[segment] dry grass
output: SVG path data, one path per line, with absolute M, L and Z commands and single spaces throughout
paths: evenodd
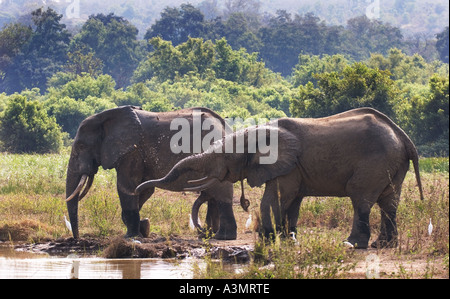
M 288 278 L 313 278 L 358 277 L 355 271 L 364 264 L 368 251 L 353 251 L 342 247 L 342 242 L 350 232 L 353 213 L 350 200 L 346 198 L 310 198 L 304 200 L 301 207 L 297 238 L 299 246 L 280 239 L 275 244 L 255 243 L 255 259 L 239 277 L 252 278 L 265 277 Z M 384 271 L 381 277 L 398 278 L 448 277 L 449 259 L 449 184 L 448 159 L 421 160 L 425 200 L 420 202 L 413 172 L 408 173 L 404 184 L 397 218 L 400 244 L 398 248 L 376 252 L 381 258 L 382 264 L 389 264 L 394 269 Z M 65 181 L 68 153 L 61 155 L 12 155 L 0 154 L 0 241 L 19 241 L 33 242 L 71 236 L 64 225 L 63 216 L 67 214 L 64 198 Z M 89 194 L 79 205 L 80 234 L 110 237 L 123 235 L 126 231 L 120 217 L 121 211 L 115 184 L 115 171 L 100 170 Z M 141 211 L 141 217 L 149 217 L 152 232 L 164 236 L 177 235 L 196 238 L 196 234 L 188 226 L 191 207 L 197 195 L 192 193 L 183 194 L 157 190 Z M 239 207 L 240 187 L 235 184 L 234 209 L 238 227 L 239 242 L 254 244 L 257 238 L 245 231 L 245 222 L 249 215 Z M 251 202 L 250 211 L 256 215 L 264 188 L 251 188 L 247 186 L 246 195 Z M 376 205 L 371 214 L 372 240 L 379 234 L 380 213 Z M 235 276 L 219 270 L 215 273 L 200 273 L 198 277 Z M 421 271 L 411 270 L 411 264 L 419 261 L 423 264 Z M 430 217 L 434 227 L 432 235 L 428 236 L 427 229 Z M 204 220 L 206 208 L 202 207 L 199 218 Z

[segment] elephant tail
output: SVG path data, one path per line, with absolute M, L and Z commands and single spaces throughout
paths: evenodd
M 242 208 L 247 212 L 250 205 L 250 201 L 249 200 L 245 198 L 244 191 L 243 179 L 241 179 L 241 192 L 240 203 Z
M 411 160 L 412 160 L 416 178 L 421 200 L 424 200 L 423 190 L 422 185 L 419 168 L 419 159 L 417 149 L 408 136 L 406 136 L 408 140 L 406 145 L 408 152 L 410 161 Z

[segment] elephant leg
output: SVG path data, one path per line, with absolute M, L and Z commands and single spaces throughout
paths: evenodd
M 299 211 L 303 196 L 297 196 L 292 202 L 287 212 L 288 223 L 288 227 L 289 233 L 293 232 L 296 233 L 297 231 L 297 224 L 299 216 Z
M 370 247 L 377 248 L 395 248 L 398 244 L 398 235 L 396 219 L 397 210 L 399 199 L 400 194 L 396 194 L 393 192 L 386 195 L 381 195 L 377 203 L 380 207 L 381 213 L 381 222 L 380 233 L 377 240 L 372 243 Z
M 211 197 L 208 200 L 207 212 L 206 217 L 206 222 L 207 228 L 212 230 L 215 233 L 217 233 L 220 227 L 220 215 L 218 206 L 216 201 Z
M 143 167 L 142 160 L 137 152 L 129 155 L 127 158 L 121 160 L 121 163 L 116 167 L 117 177 L 117 188 L 120 200 L 122 211 L 122 219 L 127 228 L 126 237 L 131 237 L 140 236 L 140 219 L 139 212 L 143 204 L 153 192 L 147 192 L 141 195 L 135 195 L 134 191 L 137 185 L 142 181 Z
M 278 187 L 277 180 L 275 179 L 267 182 L 260 206 L 261 219 L 262 231 L 259 233 L 263 235 L 267 238 L 273 237 L 274 231 L 272 224 L 271 215 L 272 211 L 273 201 L 278 201 Z
M 212 198 L 208 200 L 208 210 L 207 214 L 209 214 L 211 218 L 211 222 L 213 229 L 215 225 L 219 224 L 218 229 L 214 236 L 215 239 L 224 240 L 233 240 L 237 238 L 237 226 L 233 211 L 232 205 L 233 195 L 233 185 L 228 182 L 221 182 L 223 183 L 218 183 L 212 186 L 208 189 L 204 191 L 207 194 Z
M 234 216 L 232 207 L 232 203 L 219 201 L 217 204 L 219 212 L 220 224 L 219 229 L 214 236 L 215 239 L 222 240 L 235 240 L 237 237 L 237 225 Z
M 381 211 L 381 222 L 380 233 L 377 240 L 371 244 L 371 247 L 376 248 L 383 248 L 387 247 L 392 248 L 397 247 L 398 243 L 398 235 L 396 219 L 397 210 L 399 203 L 403 181 L 409 167 L 409 161 L 406 162 L 398 171 L 392 179 L 390 183 L 379 197 L 377 202 Z
M 364 249 L 368 247 L 368 243 L 370 238 L 370 226 L 369 221 L 370 211 L 378 196 L 365 196 L 357 197 L 355 196 L 351 198 L 353 206 L 354 212 L 353 224 L 351 233 L 347 240 L 349 242 L 357 248 L 362 248 Z
M 149 236 L 150 232 L 150 225 L 148 217 L 140 220 L 139 230 L 140 236 L 141 234 L 145 238 Z M 152 188 L 148 189 L 139 195 L 139 211 L 141 210 L 143 205 L 151 196 L 154 192 L 154 188 Z

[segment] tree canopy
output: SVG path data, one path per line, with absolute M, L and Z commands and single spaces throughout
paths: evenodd
M 418 146 L 421 155 L 448 155 L 448 84 L 449 78 L 448 51 L 448 27 L 425 44 L 406 38 L 400 29 L 389 24 L 363 16 L 350 18 L 345 25 L 330 25 L 312 13 L 294 14 L 281 10 L 271 15 L 262 15 L 255 0 L 244 5 L 238 1 L 229 1 L 223 14 L 217 14 L 212 5 L 205 16 L 205 7 L 184 4 L 179 7 L 167 7 L 162 13 L 160 19 L 148 28 L 144 40 L 139 40 L 137 27 L 124 18 L 111 13 L 91 15 L 72 35 L 61 22 L 62 16 L 50 8 L 34 10 L 27 22 L 11 23 L 0 29 L 0 150 L 15 152 L 55 152 L 70 138 L 74 137 L 80 122 L 89 115 L 121 105 L 137 105 L 147 110 L 160 112 L 189 107 L 204 106 L 214 110 L 224 117 L 250 119 L 286 117 L 320 117 L 363 106 L 373 107 L 387 114 L 407 132 Z

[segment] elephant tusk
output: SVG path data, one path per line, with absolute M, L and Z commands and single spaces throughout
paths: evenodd
M 78 185 L 75 190 L 66 200 L 66 202 L 67 202 L 73 199 L 74 197 L 80 193 L 83 187 L 86 182 L 86 179 L 89 177 L 87 176 L 89 175 L 83 174 Z
M 185 188 L 182 190 L 187 191 L 201 191 L 206 189 L 210 186 L 218 182 L 219 180 L 216 178 L 210 178 L 206 183 L 198 186 Z
M 86 196 L 90 189 L 92 185 L 94 179 L 94 175 L 90 175 L 88 178 L 86 185 L 84 189 L 81 193 L 79 197 L 79 201 L 80 201 Z
M 189 180 L 188 183 L 191 184 L 197 183 L 201 183 L 209 179 L 209 178 L 207 175 L 206 177 L 196 180 Z

